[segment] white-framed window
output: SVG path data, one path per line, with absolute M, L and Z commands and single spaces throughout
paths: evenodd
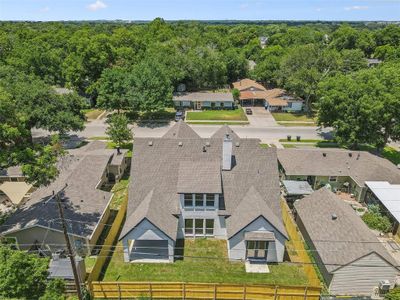
M 192 207 L 193 205 L 193 194 L 184 194 L 184 207 Z
M 337 182 L 337 176 L 329 176 L 329 182 Z
M 185 219 L 184 222 L 184 231 L 186 236 L 213 236 L 214 234 L 214 219 Z
M 206 207 L 214 207 L 215 205 L 215 195 L 213 194 L 206 194 Z
M 217 205 L 216 194 L 207 194 L 197 193 L 193 194 L 185 193 L 187 194 L 183 194 L 183 208 L 186 208 L 190 210 L 215 210 Z

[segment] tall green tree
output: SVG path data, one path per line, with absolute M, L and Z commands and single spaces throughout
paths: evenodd
M 107 124 L 108 122 L 108 128 L 106 129 L 106 133 L 115 144 L 117 145 L 118 149 L 123 144 L 131 140 L 132 140 L 133 136 L 131 131 L 129 128 L 129 121 L 127 117 L 125 115 L 121 114 L 114 114 L 108 119 Z
M 320 84 L 318 108 L 318 121 L 320 125 L 333 127 L 335 131 L 335 137 L 341 145 L 347 146 L 353 148 L 357 148 L 360 144 L 365 143 L 374 145 L 381 151 L 390 139 L 397 142 L 400 138 L 400 106 L 399 102 L 400 94 L 400 78 L 399 65 L 384 65 L 378 68 L 362 70 L 348 75 L 339 75 L 327 79 Z
M 134 67 L 131 71 L 129 76 L 130 88 L 127 94 L 131 101 L 130 105 L 132 110 L 139 110 L 145 112 L 151 112 L 160 110 L 173 105 L 172 100 L 172 93 L 173 89 L 170 80 L 164 67 L 160 64 L 154 61 L 148 61 L 146 60 Z
M 280 69 L 281 75 L 280 84 L 298 96 L 304 98 L 306 107 L 309 112 L 313 111 L 311 105 L 317 98 L 318 85 L 324 79 L 336 73 L 340 65 L 340 56 L 338 52 L 332 49 L 324 48 L 318 45 L 310 44 L 293 48 L 282 60 Z

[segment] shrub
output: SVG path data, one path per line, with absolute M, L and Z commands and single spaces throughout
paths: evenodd
M 386 233 L 390 231 L 392 227 L 392 225 L 388 217 L 387 216 L 383 216 L 380 211 L 379 206 L 375 205 L 370 205 L 368 208 L 368 212 L 365 213 L 362 217 L 363 221 L 367 224 L 368 227 Z
M 65 300 L 66 298 L 64 295 L 65 288 L 65 284 L 63 280 L 61 279 L 54 279 L 56 280 L 51 280 L 47 285 L 46 290 L 43 296 L 38 299 L 40 300 Z
M 385 295 L 384 299 L 387 300 L 400 300 L 400 288 L 395 288 Z

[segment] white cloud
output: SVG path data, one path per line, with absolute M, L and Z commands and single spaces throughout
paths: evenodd
M 100 0 L 96 0 L 95 2 L 88 5 L 87 8 L 92 11 L 97 11 L 97 10 L 106 8 L 107 6 L 104 2 Z
M 41 7 L 40 12 L 45 13 L 49 11 L 51 9 L 47 6 L 42 8 Z
M 367 6 L 362 6 L 354 5 L 356 6 L 345 7 L 344 9 L 348 11 L 357 10 L 366 10 L 370 8 Z

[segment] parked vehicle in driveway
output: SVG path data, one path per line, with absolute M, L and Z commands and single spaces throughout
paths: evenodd
M 177 111 L 175 115 L 175 121 L 178 122 L 179 120 L 183 120 L 185 119 L 185 115 L 183 111 Z
M 252 115 L 253 114 L 252 109 L 248 108 L 246 108 L 246 114 L 248 115 Z

